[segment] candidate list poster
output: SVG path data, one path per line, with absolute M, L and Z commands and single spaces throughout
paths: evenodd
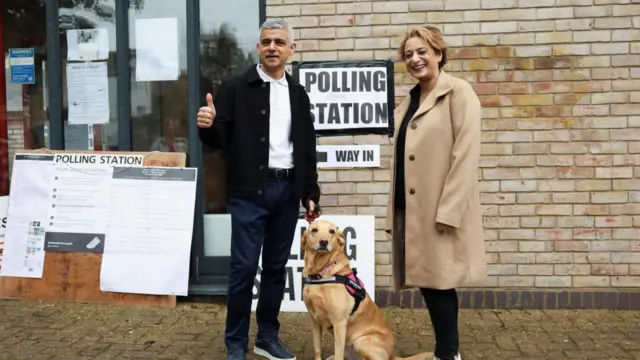
M 375 302 L 375 217 L 367 215 L 323 215 L 315 221 L 328 220 L 334 223 L 345 235 L 346 244 L 345 249 L 351 268 L 357 271 L 358 277 L 362 280 L 371 299 Z M 302 274 L 304 267 L 304 254 L 301 248 L 301 242 L 302 234 L 307 230 L 309 223 L 305 220 L 299 219 L 297 224 L 289 259 L 286 266 L 286 281 L 281 308 L 281 312 L 307 312 L 303 299 L 303 287 Z M 262 268 L 261 255 L 257 274 L 254 281 L 252 311 L 256 310 L 260 293 L 260 276 Z
M 110 206 L 110 189 L 114 166 L 143 167 L 143 155 L 125 154 L 81 153 L 59 153 L 54 156 L 55 170 L 55 175 L 51 184 L 50 195 L 50 204 L 48 208 L 45 239 L 45 251 L 103 253 L 107 229 L 108 214 Z
M 358 132 L 386 132 L 391 128 L 390 121 L 393 110 L 393 105 L 389 103 L 389 81 L 393 82 L 393 77 L 389 78 L 387 66 L 381 64 L 380 66 L 368 67 L 340 65 L 342 67 L 329 67 L 299 68 L 298 73 L 299 82 L 304 86 L 310 99 L 312 116 L 314 120 L 314 127 L 317 132 L 324 132 L 328 131 L 347 134 Z

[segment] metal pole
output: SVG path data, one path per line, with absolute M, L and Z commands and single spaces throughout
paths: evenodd
M 48 111 L 50 125 L 49 134 L 49 142 L 51 150 L 64 150 L 64 120 L 62 117 L 62 77 L 60 40 L 59 21 L 59 0 L 48 0 L 46 3 L 46 30 L 47 38 L 46 42 L 47 60 L 47 66 L 46 70 L 48 87 L 47 91 L 49 108 Z
M 115 9 L 116 17 L 116 57 L 117 79 L 117 111 L 118 133 L 118 150 L 123 151 L 132 151 L 132 131 L 131 108 L 131 95 L 130 58 L 131 54 L 129 40 L 129 0 L 116 0 L 116 5 Z
M 202 147 L 199 137 L 196 119 L 198 110 L 204 100 L 200 90 L 200 0 L 186 0 L 187 54 L 188 100 L 188 124 L 189 146 L 188 166 L 197 168 L 198 177 L 193 230 L 191 258 L 191 279 L 195 281 L 198 277 L 198 262 L 199 258 L 204 256 L 203 203 L 203 177 L 202 154 Z

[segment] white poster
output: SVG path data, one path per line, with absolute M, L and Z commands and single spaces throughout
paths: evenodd
M 104 246 L 107 229 L 107 223 L 110 207 L 110 187 L 113 166 L 122 166 L 141 167 L 143 163 L 143 155 L 121 154 L 107 154 L 57 153 L 55 157 L 55 175 L 51 187 L 51 194 L 47 217 L 48 221 L 45 239 L 45 251 L 61 251 L 102 253 Z
M 150 19 L 135 19 L 135 49 L 136 67 L 135 69 L 137 81 L 158 81 L 177 80 L 179 76 L 178 31 L 178 25 L 177 18 L 154 18 Z
M 44 247 L 44 241 L 47 219 L 47 210 L 50 205 L 50 186 L 53 179 L 54 171 L 53 155 L 33 154 L 15 154 L 11 181 L 10 198 L 8 209 L 2 265 L 2 276 L 41 278 L 43 273 L 45 252 Z
M 318 168 L 375 168 L 380 167 L 380 145 L 317 145 L 317 164 Z
M 104 124 L 109 122 L 110 115 L 109 98 L 108 71 L 107 62 L 96 62 L 92 63 L 67 63 L 66 69 L 68 108 L 68 124 Z
M 0 275 L 2 272 L 2 257 L 4 248 L 5 238 L 5 234 L 7 222 L 8 207 L 9 201 L 9 196 L 2 196 L 0 199 Z
M 107 233 L 100 275 L 100 287 L 101 291 L 145 294 L 186 296 L 188 291 L 194 211 L 195 207 L 197 168 L 141 167 L 114 167 L 110 195 Z
M 387 67 L 343 67 L 303 68 L 299 70 L 299 81 L 304 86 L 310 98 L 312 114 L 314 118 L 314 127 L 316 131 L 331 130 L 372 129 L 384 129 L 389 127 L 389 112 L 393 110 L 393 106 L 389 106 L 388 89 L 388 81 L 393 82 L 393 78 L 387 79 Z
M 341 215 L 323 215 L 316 220 L 326 219 L 332 221 L 344 232 L 346 240 L 346 252 L 352 268 L 357 270 L 357 275 L 363 282 L 370 297 L 375 301 L 375 216 Z M 291 255 L 287 264 L 286 273 L 286 282 L 281 311 L 286 312 L 306 312 L 307 310 L 302 298 L 302 273 L 304 266 L 304 260 L 301 255 L 301 237 L 309 224 L 301 218 L 297 224 L 291 251 Z M 256 310 L 259 294 L 258 285 L 254 285 L 253 294 L 252 311 Z M 260 282 L 261 265 L 256 278 L 256 284 Z
M 84 61 L 107 60 L 109 55 L 109 41 L 107 29 L 102 28 L 98 29 L 75 29 L 67 30 L 66 34 L 67 38 L 67 60 L 72 61 Z

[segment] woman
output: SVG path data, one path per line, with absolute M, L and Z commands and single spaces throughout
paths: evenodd
M 392 169 L 390 194 L 386 228 L 392 239 L 394 287 L 396 291 L 413 287 L 419 287 L 430 314 L 436 339 L 435 360 L 460 360 L 458 330 L 458 300 L 455 288 L 480 281 L 485 276 L 485 253 L 479 189 L 477 178 L 481 143 L 481 104 L 470 84 L 446 73 L 441 69 L 447 63 L 447 48 L 440 31 L 436 27 L 427 26 L 410 29 L 399 47 L 399 54 L 405 63 L 408 72 L 419 82 L 395 111 L 396 132 L 394 155 L 395 165 Z

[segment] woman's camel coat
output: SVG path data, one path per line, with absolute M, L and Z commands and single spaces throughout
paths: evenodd
M 479 195 L 478 172 L 481 143 L 481 105 L 478 97 L 469 83 L 441 71 L 435 88 L 420 105 L 407 128 L 405 154 L 406 211 L 395 211 L 394 205 L 395 175 L 395 161 L 391 173 L 392 184 L 389 198 L 386 231 L 391 234 L 393 254 L 393 277 L 395 290 L 414 287 L 438 289 L 450 289 L 481 281 L 485 276 L 485 249 L 481 207 Z M 399 129 L 410 103 L 410 95 L 394 110 L 396 142 Z M 453 226 L 454 230 L 450 235 L 439 234 L 436 229 L 437 222 Z M 402 243 L 402 232 L 405 236 L 404 247 Z

